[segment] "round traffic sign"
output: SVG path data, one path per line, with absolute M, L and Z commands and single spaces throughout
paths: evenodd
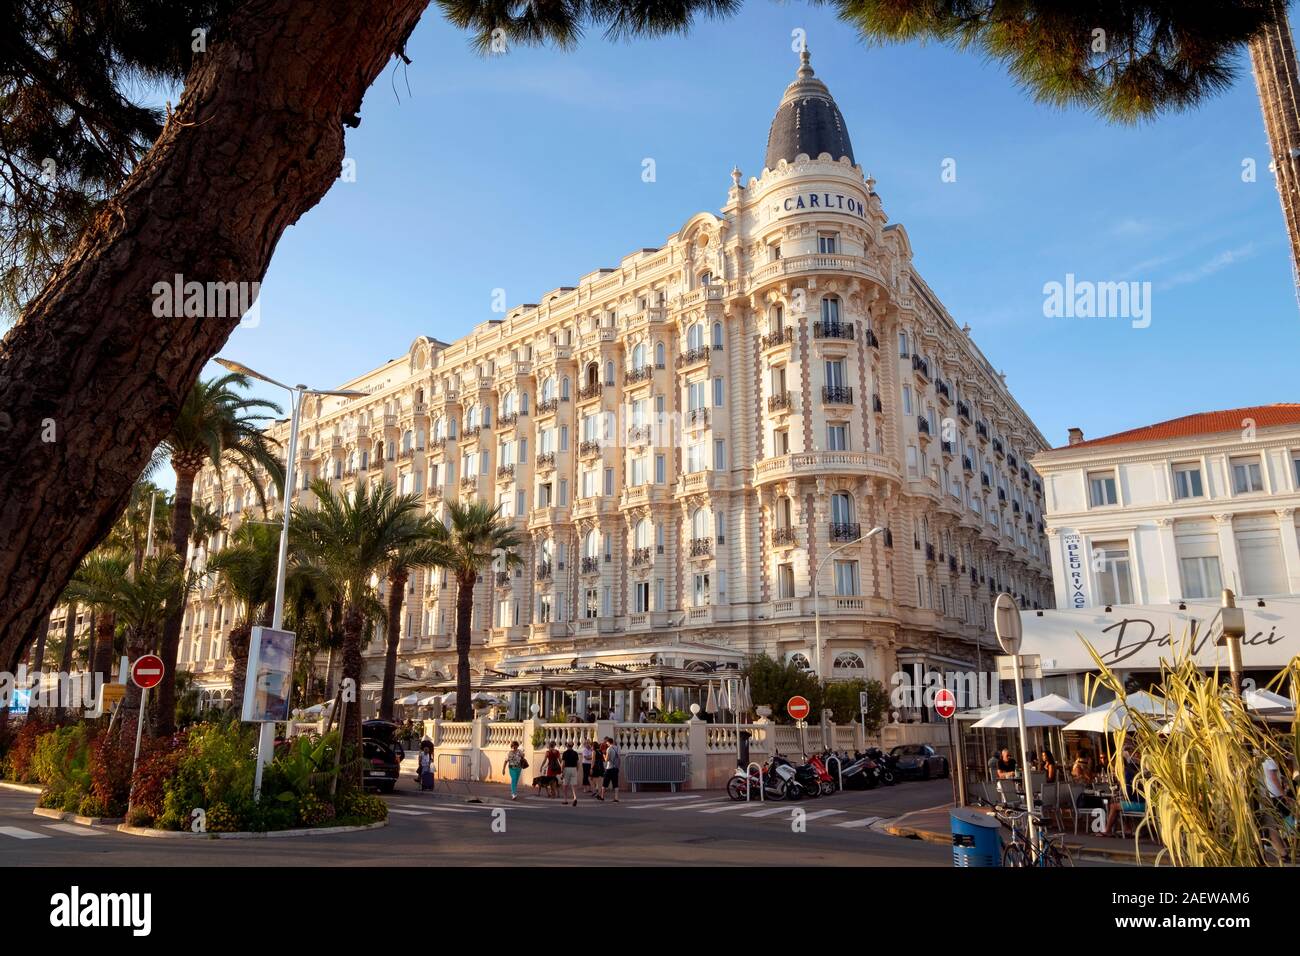
M 997 595 L 994 604 L 994 619 L 995 631 L 999 644 L 1006 655 L 1018 655 L 1022 639 L 1022 623 L 1019 608 L 1010 594 L 1003 592 Z
M 946 688 L 941 688 L 936 693 L 934 700 L 934 707 L 937 714 L 942 718 L 947 719 L 952 717 L 956 711 L 956 701 L 955 696 L 951 690 Z
M 796 695 L 791 697 L 787 702 L 786 709 L 789 716 L 796 721 L 803 720 L 810 714 L 810 705 L 807 699 L 801 696 Z
M 131 677 L 136 686 L 142 689 L 152 688 L 161 682 L 164 672 L 164 661 L 156 655 L 148 654 L 135 660 L 131 666 Z

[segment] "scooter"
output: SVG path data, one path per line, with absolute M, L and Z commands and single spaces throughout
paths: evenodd
M 735 774 L 727 781 L 727 794 L 734 801 L 745 801 L 747 794 L 750 800 L 763 799 L 783 800 L 788 797 L 786 781 L 766 768 L 761 773 L 753 769 L 745 769 L 737 767 Z
M 788 799 L 796 800 L 805 797 L 818 797 L 821 791 L 819 775 L 810 765 L 796 766 L 786 758 L 774 753 L 769 762 L 776 774 L 785 781 Z

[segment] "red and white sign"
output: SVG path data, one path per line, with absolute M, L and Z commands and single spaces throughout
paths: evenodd
M 796 721 L 806 719 L 810 712 L 810 705 L 807 699 L 801 696 L 793 696 L 787 702 L 786 709 L 789 716 Z
M 161 658 L 155 655 L 150 654 L 140 657 L 131 664 L 131 679 L 136 686 L 142 689 L 149 689 L 159 684 L 163 678 L 164 670 L 164 663 Z
M 946 688 L 937 689 L 934 700 L 934 707 L 937 714 L 942 718 L 947 719 L 952 717 L 955 713 L 957 708 L 955 696 L 951 690 Z

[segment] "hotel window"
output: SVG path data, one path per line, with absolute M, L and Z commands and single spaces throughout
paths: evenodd
M 666 358 L 665 345 L 661 342 L 655 342 L 655 364 L 657 368 L 661 369 L 665 368 Z
M 1174 478 L 1175 496 L 1178 499 L 1198 498 L 1203 496 L 1203 489 L 1201 473 L 1199 464 L 1175 464 L 1173 471 Z
M 705 467 L 704 446 L 700 441 L 687 446 L 687 473 L 693 473 L 703 471 Z
M 1234 494 L 1242 494 L 1260 492 L 1264 490 L 1260 463 L 1258 456 L 1247 458 L 1235 458 L 1231 460 L 1231 466 L 1233 478 Z
M 648 518 L 643 517 L 638 521 L 634 531 L 634 547 L 639 548 L 649 548 L 651 539 L 651 525 Z
M 655 455 L 655 484 L 663 484 L 666 482 L 666 457 L 662 454 Z M 608 493 L 612 494 L 612 490 Z
M 827 255 L 832 255 L 837 253 L 837 234 L 831 233 L 829 234 L 820 234 L 818 238 L 818 249 L 820 254 Z
M 720 350 L 723 348 L 723 325 L 719 322 L 715 322 L 712 327 L 712 333 L 711 346 L 713 349 Z
M 772 307 L 769 313 L 769 331 L 773 333 L 782 331 L 784 326 L 782 306 L 777 305 Z
M 567 425 L 561 425 L 559 431 L 560 436 L 559 449 L 562 452 L 567 450 L 568 448 L 569 429 Z
M 538 487 L 538 508 L 547 508 L 551 506 L 552 500 L 552 486 L 548 482 Z
M 650 589 L 649 582 L 638 582 L 634 584 L 633 601 L 633 610 L 637 613 L 645 613 L 649 611 Z
M 902 389 L 902 399 L 903 411 L 905 415 L 911 415 L 913 410 L 912 393 L 910 386 L 904 385 Z
M 848 451 L 848 426 L 844 423 L 828 423 L 827 428 L 827 448 L 831 451 Z
M 1100 542 L 1094 544 L 1093 551 L 1099 596 L 1102 603 L 1109 605 L 1133 603 L 1133 597 L 1129 551 L 1127 542 Z
M 614 469 L 608 467 L 604 469 L 604 495 L 610 496 L 614 494 Z
M 858 583 L 858 562 L 850 560 L 836 560 L 834 569 L 836 594 L 842 596 L 853 596 L 859 594 Z
M 699 284 L 702 286 L 707 286 L 711 284 L 712 280 L 712 274 L 709 270 L 700 275 L 699 280 Z
M 687 347 L 692 350 L 700 348 L 703 344 L 703 328 L 698 322 L 690 326 L 687 333 Z
M 694 411 L 703 408 L 706 403 L 706 385 L 705 381 L 696 381 L 688 383 L 688 401 L 687 406 L 689 411 Z
M 562 379 L 561 390 L 561 399 L 567 401 L 570 399 L 570 378 L 566 376 Z
M 567 478 L 561 478 L 559 482 L 558 507 L 566 507 L 568 503 L 568 482 Z
M 1220 597 L 1222 589 L 1222 581 L 1220 565 L 1217 555 L 1195 557 L 1179 557 L 1179 563 L 1183 586 L 1183 596 L 1188 599 L 1208 599 Z
M 827 296 L 821 300 L 821 318 L 823 326 L 830 325 L 838 325 L 840 316 L 839 302 L 838 298 Z
M 645 366 L 645 344 L 639 343 L 634 346 L 632 353 L 632 369 L 635 371 Z
M 1283 562 L 1279 532 L 1275 529 L 1261 529 L 1252 531 L 1237 531 L 1236 538 L 1244 594 L 1255 595 L 1285 594 L 1289 591 L 1286 572 Z
M 1091 507 L 1100 507 L 1118 504 L 1115 471 L 1088 474 Z
M 769 261 L 778 261 L 781 257 L 781 248 L 779 243 L 773 243 L 768 246 L 769 252 Z
M 795 582 L 793 565 L 788 563 L 778 565 L 778 597 L 782 599 L 789 599 L 795 597 Z
M 854 522 L 854 510 L 851 496 L 847 493 L 839 492 L 832 495 L 831 499 L 832 509 L 832 523 L 838 525 L 846 525 Z
M 722 512 L 718 512 L 714 518 L 715 534 L 717 544 L 721 545 L 726 543 L 726 515 Z
M 524 516 L 526 511 L 526 506 L 525 493 L 522 489 L 516 492 L 515 509 L 515 514 L 518 516 Z
M 646 470 L 646 461 L 643 455 L 632 458 L 631 465 L 631 486 L 639 486 L 647 483 Z
M 726 469 L 725 441 L 721 439 L 715 439 L 714 444 L 714 461 L 713 466 L 714 470 L 722 471 Z
M 581 498 L 588 498 L 594 497 L 597 493 L 597 472 L 593 470 L 585 470 L 581 476 Z
M 654 609 L 662 611 L 666 608 L 665 591 L 665 583 L 663 578 L 657 578 L 655 581 L 655 588 Z
M 906 450 L 907 472 L 909 478 L 920 478 L 919 454 L 916 445 L 908 445 Z
M 693 605 L 697 607 L 701 607 L 709 605 L 710 601 L 710 575 L 706 572 L 701 572 L 694 575 L 693 584 Z
M 716 377 L 713 381 L 713 403 L 715 407 L 723 407 L 724 403 L 724 381 L 722 377 Z
M 585 592 L 584 610 L 583 612 L 585 619 L 595 619 L 598 615 L 598 592 L 596 588 L 588 588 Z
M 553 599 L 551 594 L 542 594 L 539 599 L 539 622 L 544 624 L 551 622 L 553 611 Z
M 844 361 L 838 360 L 827 360 L 824 362 L 825 384 L 830 387 L 841 387 L 845 384 Z
M 784 428 L 774 430 L 773 434 L 774 454 L 778 456 L 789 454 L 789 430 Z
M 606 386 L 611 386 L 615 384 L 615 365 L 613 361 L 607 361 L 605 365 L 605 373 L 604 380 Z

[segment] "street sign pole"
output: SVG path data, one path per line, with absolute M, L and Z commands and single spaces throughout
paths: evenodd
M 141 747 L 142 737 L 142 730 L 145 716 L 147 709 L 148 687 L 141 690 L 140 706 L 140 710 L 137 722 L 137 730 L 134 749 L 132 769 L 132 781 L 133 781 Z
M 1019 609 L 1010 595 L 1004 592 L 997 595 L 994 606 L 995 631 L 1004 652 L 1012 657 L 1018 726 L 1020 735 L 1021 775 L 1025 795 L 1027 832 L 1030 847 L 1036 847 L 1036 829 L 1033 817 L 1034 810 L 1031 767 L 1028 757 L 1028 745 L 1024 711 L 1024 698 L 1022 680 L 1022 663 L 1020 652 L 1022 637 L 1022 624 Z

